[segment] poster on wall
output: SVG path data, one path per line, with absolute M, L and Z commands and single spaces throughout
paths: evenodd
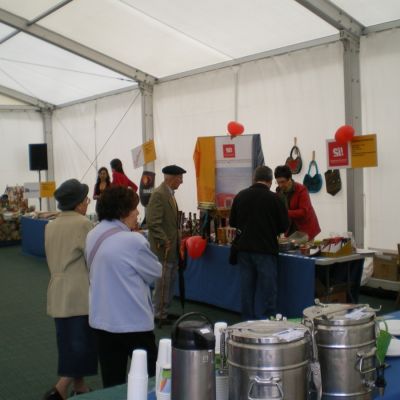
M 230 208 L 234 197 L 239 191 L 249 187 L 252 183 L 252 177 L 254 169 L 258 166 L 264 164 L 264 159 L 261 144 L 260 134 L 248 135 L 238 136 L 233 139 L 227 136 L 205 137 L 201 137 L 197 139 L 195 150 L 193 155 L 196 173 L 197 193 L 199 208 Z
M 40 185 L 40 197 L 45 198 L 49 197 L 53 197 L 56 187 L 55 181 L 48 181 L 46 182 L 41 182 Z
M 364 135 L 354 136 L 351 141 L 342 144 L 335 141 L 334 139 L 326 141 L 327 155 L 327 164 L 328 169 L 351 168 L 375 167 L 378 165 L 377 154 L 377 134 L 371 134 L 369 135 Z
M 353 168 L 374 167 L 378 166 L 377 155 L 377 139 L 376 134 L 372 134 L 368 135 L 364 135 L 356 136 L 352 139 L 351 144 L 351 163 Z
M 351 167 L 351 151 L 349 142 L 342 144 L 338 143 L 334 140 L 326 140 L 327 146 L 327 158 L 328 166 L 327 164 L 328 169 L 332 169 L 347 168 Z
M 27 182 L 29 183 L 24 183 L 24 197 L 25 199 L 34 198 L 39 198 L 40 196 L 40 186 L 39 182 Z
M 134 168 L 136 169 L 143 166 L 144 165 L 155 160 L 156 158 L 156 154 L 155 149 L 154 140 L 151 140 L 131 150 L 131 152 L 133 163 Z

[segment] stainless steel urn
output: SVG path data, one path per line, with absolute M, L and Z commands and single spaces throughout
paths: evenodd
M 288 400 L 304 400 L 308 398 L 310 371 L 310 365 L 312 350 L 311 337 L 309 331 L 305 326 L 285 321 L 250 321 L 237 324 L 227 328 L 226 336 L 227 359 L 229 375 L 229 400 L 281 399 Z
M 368 306 L 348 304 L 318 304 L 304 310 L 304 324 L 309 324 L 314 331 L 318 350 L 318 355 L 321 368 L 322 384 L 322 400 L 368 400 L 372 399 L 376 375 L 376 346 L 376 337 L 375 314 Z
M 175 322 L 172 331 L 172 381 L 171 400 L 215 400 L 216 397 L 214 352 L 215 346 L 215 338 L 211 321 L 205 315 L 200 313 L 192 312 L 184 315 Z

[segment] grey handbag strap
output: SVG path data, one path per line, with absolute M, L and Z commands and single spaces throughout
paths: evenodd
M 91 265 L 96 254 L 100 246 L 103 242 L 104 240 L 113 235 L 119 232 L 124 231 L 119 227 L 114 227 L 102 233 L 95 243 L 89 255 L 88 254 L 87 263 L 88 269 L 90 269 Z

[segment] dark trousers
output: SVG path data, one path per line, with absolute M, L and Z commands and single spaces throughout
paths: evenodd
M 268 318 L 276 313 L 277 300 L 277 256 L 258 253 L 238 252 L 238 263 L 240 268 L 242 315 L 243 320 L 247 320 L 264 319 Z
M 157 356 L 157 347 L 155 341 L 155 336 L 153 331 L 143 332 L 117 333 L 113 333 L 101 330 L 96 330 L 98 342 L 98 350 L 103 384 L 104 388 L 126 383 L 128 358 L 131 358 L 133 350 L 138 349 L 142 349 L 147 351 L 147 364 L 149 377 L 155 376 L 155 368 Z

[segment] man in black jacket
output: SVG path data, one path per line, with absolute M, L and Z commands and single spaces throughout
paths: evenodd
M 287 211 L 282 201 L 270 189 L 273 177 L 272 170 L 266 166 L 259 166 L 254 173 L 254 184 L 248 188 L 239 192 L 233 202 L 230 215 L 230 225 L 237 229 L 235 242 L 238 253 L 237 258 L 240 270 L 241 278 L 242 318 L 245 320 L 264 319 L 276 314 L 277 290 L 277 273 L 279 248 L 278 241 L 278 236 L 287 230 L 289 223 Z

